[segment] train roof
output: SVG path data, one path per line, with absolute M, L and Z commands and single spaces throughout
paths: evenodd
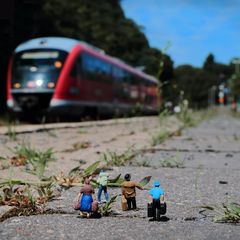
M 15 53 L 31 49 L 40 49 L 38 48 L 45 49 L 56 49 L 65 51 L 69 53 L 76 45 L 79 45 L 84 46 L 85 50 L 91 50 L 89 51 L 96 54 L 100 54 L 100 56 L 106 59 L 119 66 L 121 66 L 126 69 L 132 72 L 134 71 L 137 74 L 142 77 L 146 78 L 151 81 L 156 82 L 157 82 L 157 79 L 152 76 L 147 74 L 140 70 L 131 66 L 119 59 L 108 55 L 102 50 L 83 41 L 81 41 L 69 38 L 61 37 L 40 37 L 42 38 L 37 38 L 29 40 L 20 44 L 15 50 Z

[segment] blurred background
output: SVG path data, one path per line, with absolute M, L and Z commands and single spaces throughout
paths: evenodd
M 6 111 L 6 82 L 8 62 L 14 50 L 20 43 L 33 38 L 47 36 L 60 36 L 73 38 L 85 41 L 104 50 L 109 55 L 114 56 L 139 69 L 159 79 L 164 105 L 170 108 L 177 105 L 180 99 L 187 99 L 190 107 L 195 109 L 204 108 L 214 105 L 230 105 L 235 111 L 239 111 L 240 99 L 240 57 L 238 40 L 239 36 L 239 0 L 224 1 L 195 1 L 133 0 L 73 0 L 69 1 L 61 0 L 9 0 L 0 2 L 0 82 L 1 86 L 0 103 L 0 111 L 3 115 Z

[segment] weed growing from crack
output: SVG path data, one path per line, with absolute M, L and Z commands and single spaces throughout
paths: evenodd
M 22 165 L 26 165 L 27 167 L 27 171 L 28 171 L 33 174 L 38 176 L 39 180 L 43 178 L 45 169 L 48 162 L 51 161 L 55 160 L 52 149 L 50 148 L 44 151 L 37 150 L 33 148 L 28 144 L 22 144 L 16 146 L 15 149 L 10 149 L 14 154 L 15 156 L 11 158 L 11 164 L 17 166 Z
M 107 216 L 111 215 L 112 211 L 112 206 L 118 196 L 119 195 L 116 195 L 112 197 L 105 203 L 100 205 L 99 210 L 102 216 Z
M 161 167 L 170 168 L 184 168 L 184 161 L 179 158 L 178 156 L 171 156 L 165 159 L 160 161 Z
M 7 134 L 10 139 L 10 140 L 15 141 L 17 140 L 17 136 L 15 127 L 15 123 L 12 124 L 11 122 L 8 122 L 7 129 L 8 129 Z
M 102 159 L 106 164 L 108 166 L 121 166 L 125 165 L 126 162 L 132 159 L 135 155 L 134 151 L 133 151 L 132 147 L 129 147 L 127 150 L 120 154 L 116 153 L 118 152 L 108 150 L 107 152 L 102 153 Z
M 168 138 L 169 138 L 170 135 L 169 132 L 165 131 L 164 132 L 160 132 L 152 136 L 151 141 L 151 146 L 155 146 L 162 143 L 163 142 Z
M 91 146 L 91 143 L 88 141 L 81 141 L 83 142 L 78 142 L 73 144 L 72 147 L 72 148 L 64 150 L 63 152 L 71 152 L 78 151 L 80 149 L 85 149 Z
M 137 162 L 137 166 L 148 167 L 152 166 L 150 165 L 150 161 L 145 159 L 139 162 Z
M 164 125 L 163 124 L 166 119 L 166 118 L 170 116 L 170 111 L 167 109 L 165 109 L 161 112 L 160 112 L 158 116 L 159 118 L 160 125 Z
M 214 215 L 213 220 L 214 222 L 231 223 L 239 223 L 240 221 L 240 204 L 236 203 L 226 203 L 228 204 L 222 203 L 221 205 L 215 206 L 208 205 L 200 206 L 198 207 L 203 208 L 212 211 L 215 213 L 215 217 Z

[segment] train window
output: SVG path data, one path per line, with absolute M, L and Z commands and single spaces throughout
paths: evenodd
M 94 68 L 95 64 L 94 60 L 95 60 L 93 57 L 86 53 L 83 53 L 82 56 L 82 71 L 85 78 L 85 79 L 90 80 L 94 80 L 95 77 L 94 70 L 95 72 Z
M 74 61 L 73 67 L 70 74 L 73 78 L 74 77 L 78 78 L 78 80 L 80 80 L 83 78 L 81 77 L 83 73 L 82 72 L 82 58 L 83 57 L 79 56 L 78 57 L 75 62 Z
M 82 56 L 82 70 L 85 77 L 86 79 L 96 81 L 108 83 L 111 82 L 112 79 L 111 74 L 111 65 L 108 63 L 102 60 L 90 55 L 86 53 L 83 53 Z
M 113 67 L 113 71 L 112 69 L 113 73 L 113 75 L 115 82 L 122 82 L 124 77 L 124 71 L 121 69 L 117 67 Z
M 14 57 L 13 63 L 12 76 L 12 80 L 13 84 L 20 79 L 22 88 L 28 88 L 29 78 L 34 83 L 34 87 L 43 88 L 47 87 L 49 81 L 56 82 L 60 73 L 68 53 L 64 51 L 49 49 L 36 49 L 32 50 L 28 50 L 17 53 Z
M 77 63 L 75 62 L 71 71 L 70 76 L 73 77 L 77 77 Z

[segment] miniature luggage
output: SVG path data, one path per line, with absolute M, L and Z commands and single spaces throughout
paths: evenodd
M 124 195 L 122 195 L 121 204 L 123 212 L 124 210 L 125 212 L 128 208 L 127 203 L 127 201 Z
M 160 211 L 161 216 L 162 215 L 166 214 L 167 208 L 166 202 L 162 203 L 160 203 L 160 210 L 159 208 Z
M 153 217 L 153 204 L 152 203 L 148 203 L 147 206 L 147 216 L 149 217 Z
M 80 205 L 79 201 L 75 201 L 73 205 L 74 210 L 79 210 L 80 209 Z
M 97 201 L 93 201 L 92 204 L 92 212 L 97 212 L 98 210 L 98 202 Z

